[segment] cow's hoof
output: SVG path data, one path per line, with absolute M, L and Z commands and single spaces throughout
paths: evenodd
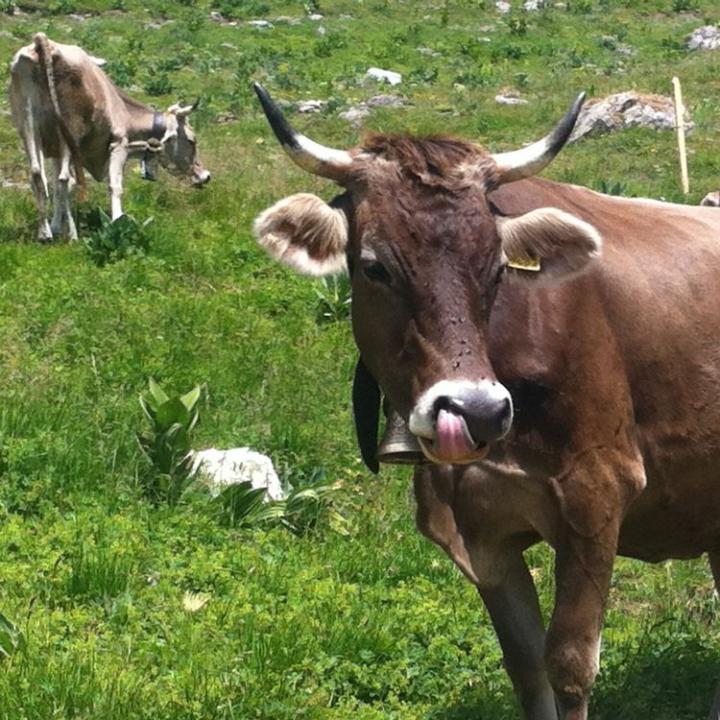
M 42 221 L 38 227 L 37 236 L 37 240 L 42 243 L 52 242 L 53 238 L 53 231 L 49 222 L 46 220 Z

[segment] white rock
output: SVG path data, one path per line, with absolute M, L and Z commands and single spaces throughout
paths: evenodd
M 380 94 L 372 97 L 356 106 L 350 108 L 346 111 L 339 114 L 339 117 L 349 122 L 356 128 L 361 126 L 362 122 L 371 112 L 371 108 L 382 107 L 400 107 L 407 104 L 403 98 L 395 96 Z
M 314 13 L 308 16 L 311 21 L 318 21 L 322 20 L 324 16 L 322 14 Z
M 364 119 L 371 113 L 370 108 L 363 105 L 355 107 L 352 107 L 346 111 L 339 113 L 339 117 L 349 122 L 354 127 L 359 127 Z
M 441 55 L 441 53 L 433 50 L 433 49 L 426 47 L 419 47 L 415 49 L 422 55 L 432 57 L 437 57 Z
M 544 2 L 541 0 L 526 0 L 523 5 L 523 9 L 527 12 L 537 11 L 543 7 L 544 7 Z
M 257 28 L 262 29 L 271 29 L 274 27 L 272 23 L 266 20 L 250 20 L 252 21 L 247 21 L 247 25 Z
M 525 105 L 530 104 L 528 100 L 518 97 L 503 95 L 495 95 L 495 103 L 503 105 Z
M 402 81 L 402 75 L 399 73 L 374 67 L 372 67 L 367 70 L 366 76 L 370 77 L 374 79 L 387 82 L 391 85 L 399 85 Z
M 198 481 L 207 486 L 212 496 L 216 498 L 226 487 L 243 482 L 250 482 L 253 488 L 266 488 L 266 500 L 281 500 L 285 498 L 285 494 L 270 458 L 246 447 L 223 450 L 212 448 L 190 453 L 193 460 L 192 470 L 198 473 Z
M 714 191 L 707 194 L 703 199 L 700 204 L 704 206 L 720 207 L 720 191 Z
M 634 127 L 640 127 L 661 130 L 672 130 L 676 127 L 673 100 L 669 97 L 629 91 L 608 96 L 604 98 L 589 101 L 583 108 L 575 128 L 570 138 L 570 142 L 575 142 L 583 137 L 599 135 L 608 132 Z M 686 113 L 685 122 L 686 131 L 693 130 L 694 124 Z
M 377 95 L 372 97 L 371 97 L 366 101 L 363 104 L 369 107 L 400 107 L 406 105 L 406 103 L 404 99 L 400 97 L 391 95 Z
M 503 0 L 498 0 L 495 4 L 496 10 L 501 13 L 505 14 L 511 11 L 511 7 L 510 3 Z
M 296 108 L 299 113 L 315 113 L 320 111 L 328 105 L 327 101 L 319 100 L 309 100 L 305 101 L 302 101 L 297 104 Z
M 720 48 L 720 27 L 710 25 L 703 26 L 695 30 L 688 38 L 687 45 L 690 50 L 714 50 Z

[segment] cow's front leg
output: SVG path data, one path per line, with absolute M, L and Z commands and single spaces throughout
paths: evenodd
M 111 201 L 111 219 L 114 221 L 122 215 L 123 173 L 128 154 L 127 140 L 123 139 L 112 143 L 110 147 L 110 155 L 108 173 L 108 182 Z
M 535 586 L 522 554 L 518 551 L 496 563 L 495 567 L 504 567 L 502 580 L 497 584 L 485 585 L 481 580 L 478 589 L 489 613 L 503 652 L 505 666 L 527 720 L 557 720 L 555 697 L 547 675 L 544 658 L 545 634 Z
M 548 632 L 546 646 L 546 662 L 550 681 L 555 691 L 561 720 L 586 720 L 590 695 L 599 667 L 600 639 L 603 619 L 618 542 L 619 528 L 628 504 L 644 486 L 645 478 L 641 461 L 618 453 L 596 449 L 577 454 L 568 464 L 566 471 L 551 481 L 560 506 L 562 519 L 554 542 L 556 553 L 556 601 Z
M 477 587 L 489 613 L 503 652 L 505 665 L 527 720 L 558 720 L 553 692 L 547 676 L 544 659 L 545 634 L 535 586 L 519 547 L 504 547 L 475 540 L 470 546 L 456 523 L 456 503 L 465 504 L 456 494 L 456 481 L 465 471 L 445 466 L 428 465 L 416 466 L 414 479 L 417 508 L 417 525 L 419 530 L 443 549 L 472 583 Z M 480 469 L 476 468 L 471 472 L 480 473 Z

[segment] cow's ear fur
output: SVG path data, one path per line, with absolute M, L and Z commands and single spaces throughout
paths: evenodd
M 556 208 L 547 207 L 534 210 L 517 217 L 498 217 L 497 222 L 498 232 L 501 238 L 503 257 L 511 277 L 524 281 L 550 283 L 568 279 L 582 273 L 591 261 L 600 257 L 602 246 L 601 234 L 592 225 Z
M 346 271 L 346 247 L 348 240 L 348 223 L 346 215 L 342 210 L 332 207 L 315 195 L 309 194 L 296 194 L 282 200 L 260 214 L 254 222 L 254 231 L 258 241 L 272 257 L 303 274 L 319 276 Z

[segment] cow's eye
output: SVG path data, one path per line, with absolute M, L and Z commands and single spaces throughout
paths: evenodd
M 365 276 L 372 282 L 378 282 L 389 285 L 392 279 L 389 273 L 385 267 L 380 261 L 374 260 L 363 263 L 362 269 Z

